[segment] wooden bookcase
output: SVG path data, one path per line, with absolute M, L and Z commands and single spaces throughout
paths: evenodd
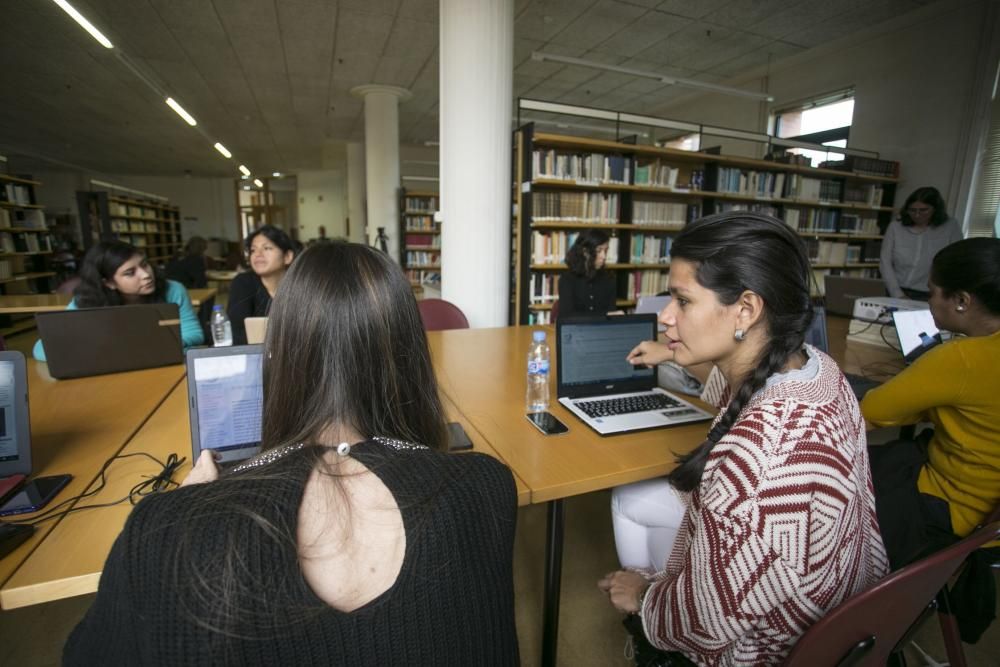
M 113 195 L 100 191 L 78 191 L 77 196 L 84 245 L 86 249 L 99 240 L 119 239 L 144 251 L 152 264 L 164 264 L 183 247 L 179 209 L 164 202 Z
M 441 223 L 434 220 L 438 209 L 439 193 L 401 189 L 400 194 L 400 215 L 401 263 L 412 285 L 440 287 L 441 277 Z
M 884 176 L 753 159 L 535 132 L 531 123 L 514 132 L 514 172 L 511 271 L 512 279 L 510 323 L 526 324 L 547 323 L 552 306 L 558 295 L 558 275 L 566 269 L 563 259 L 580 228 L 603 228 L 612 238 L 608 255 L 608 269 L 616 273 L 619 308 L 633 307 L 638 297 L 665 291 L 669 282 L 669 250 L 672 239 L 688 222 L 708 214 L 734 209 L 764 212 L 785 221 L 806 239 L 814 271 L 813 294 L 822 297 L 823 273 L 877 277 L 881 235 L 892 216 L 899 165 L 879 160 L 877 166 L 896 166 L 896 175 Z
M 36 188 L 42 186 L 41 182 L 30 178 L 0 174 L 0 288 L 4 294 L 29 294 L 50 292 L 53 286 L 52 279 L 56 274 L 51 268 L 49 261 L 53 251 L 53 241 L 45 218 L 44 207 L 38 203 Z M 34 328 L 34 319 L 30 316 L 2 316 L 0 320 L 0 335 L 8 336 Z

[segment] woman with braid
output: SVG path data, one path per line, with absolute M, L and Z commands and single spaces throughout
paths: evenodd
M 598 582 L 617 610 L 634 615 L 625 620 L 633 634 L 644 664 L 758 665 L 780 662 L 807 628 L 837 604 L 876 583 L 889 569 L 876 518 L 866 447 L 865 424 L 854 395 L 834 360 L 802 341 L 812 319 L 809 285 L 811 271 L 801 238 L 781 221 L 754 213 L 730 212 L 704 218 L 688 225 L 671 246 L 670 304 L 659 316 L 666 329 L 666 343 L 643 342 L 629 354 L 630 363 L 652 365 L 671 360 L 685 367 L 709 361 L 713 366 L 702 398 L 721 408 L 703 444 L 678 460 L 679 466 L 666 478 L 619 487 L 613 494 L 613 519 L 621 569 Z

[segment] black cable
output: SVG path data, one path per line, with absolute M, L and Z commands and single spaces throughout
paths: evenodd
M 115 455 L 105 462 L 98 473 L 99 483 L 91 490 L 68 499 L 52 507 L 28 521 L 20 522 L 32 525 L 36 525 L 54 518 L 62 517 L 74 512 L 88 509 L 115 506 L 128 500 L 134 506 L 142 497 L 167 490 L 172 486 L 180 486 L 172 478 L 174 472 L 186 461 L 186 457 L 178 458 L 177 454 L 170 454 L 165 463 L 145 451 L 136 453 Z M 145 456 L 161 466 L 161 471 L 154 476 L 145 476 L 145 480 L 137 484 L 130 490 L 128 495 L 113 502 L 74 506 L 62 511 L 56 511 L 67 505 L 95 495 L 105 487 L 107 482 L 106 471 L 115 460 L 128 458 L 136 456 Z
M 902 353 L 901 348 L 898 348 L 890 342 L 886 336 L 885 331 L 887 324 L 883 324 L 880 329 L 880 336 L 887 346 L 896 351 Z

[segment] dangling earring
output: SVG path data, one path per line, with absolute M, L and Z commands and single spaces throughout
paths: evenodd
M 957 305 L 956 307 L 956 311 L 959 312 L 964 312 L 966 309 L 966 307 L 962 305 Z
M 338 455 L 343 457 L 349 455 L 351 450 L 350 444 L 346 442 L 342 442 L 337 446 L 337 451 Z
M 734 339 L 737 341 L 743 341 L 745 338 L 745 330 L 741 328 L 737 328 L 734 333 Z

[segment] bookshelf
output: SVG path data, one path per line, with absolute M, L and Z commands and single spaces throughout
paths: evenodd
M 440 287 L 441 277 L 441 222 L 435 220 L 439 199 L 439 193 L 401 189 L 400 197 L 400 237 L 402 241 L 401 263 L 412 285 Z
M 882 232 L 891 220 L 899 163 L 880 160 L 849 159 L 835 168 L 814 168 L 806 165 L 536 132 L 531 123 L 514 132 L 514 172 L 511 262 L 511 323 L 545 324 L 558 293 L 558 276 L 565 270 L 564 257 L 580 229 L 601 228 L 611 236 L 607 268 L 616 274 L 619 307 L 628 308 L 640 297 L 665 291 L 669 283 L 669 253 L 672 240 L 685 224 L 704 215 L 731 210 L 757 211 L 782 219 L 804 238 L 813 268 L 813 296 L 822 297 L 823 273 L 877 277 Z
M 43 184 L 31 178 L 0 174 L 0 289 L 5 295 L 47 293 L 54 287 L 50 284 L 56 273 L 51 269 L 49 260 L 53 250 L 53 241 L 45 218 L 44 207 L 38 203 L 36 189 Z M 7 337 L 34 328 L 34 321 L 32 316 L 21 317 L 3 316 L 0 320 L 0 335 Z
M 98 240 L 117 239 L 128 243 L 144 251 L 151 264 L 164 264 L 183 247 L 179 208 L 164 202 L 138 198 L 113 195 L 100 191 L 78 191 L 77 196 L 84 245 L 87 249 Z

